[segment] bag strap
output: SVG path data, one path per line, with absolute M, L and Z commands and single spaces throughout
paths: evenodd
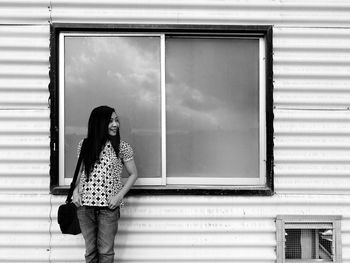
M 72 201 L 72 197 L 78 175 L 82 161 L 83 156 L 82 154 L 84 147 L 86 139 L 84 139 L 82 145 L 79 156 L 75 170 L 74 175 L 72 181 L 70 185 L 70 188 L 67 196 L 66 203 L 68 203 Z

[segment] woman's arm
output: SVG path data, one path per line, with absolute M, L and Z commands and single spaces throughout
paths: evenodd
M 80 183 L 81 175 L 83 168 L 83 166 L 82 165 L 78 174 L 75 186 L 73 193 L 72 202 L 78 207 L 82 205 L 81 194 Z
M 81 180 L 81 176 L 83 169 L 84 164 L 81 164 L 80 167 L 75 185 L 74 191 L 73 192 L 72 201 L 77 207 L 82 206 L 81 193 L 82 192 L 80 180 Z M 78 145 L 77 153 L 78 157 L 79 159 L 80 157 L 83 145 L 85 140 L 81 140 Z
M 124 163 L 125 168 L 129 175 L 129 176 L 124 186 L 123 187 L 116 196 L 113 196 L 109 201 L 108 207 L 111 209 L 115 209 L 120 203 L 124 197 L 134 184 L 138 176 L 136 165 L 134 159 L 132 159 Z

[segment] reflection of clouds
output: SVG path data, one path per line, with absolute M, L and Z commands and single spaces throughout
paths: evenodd
M 121 115 L 132 116 L 134 121 L 132 127 L 139 127 L 148 128 L 159 125 L 160 103 L 160 51 L 159 38 L 155 37 L 75 37 L 67 40 L 65 61 L 66 93 L 68 112 L 90 112 L 93 107 L 101 104 L 110 105 L 119 110 Z M 167 70 L 166 74 L 167 106 L 167 115 L 181 125 L 193 125 L 199 128 L 212 127 L 216 129 L 238 129 L 242 126 L 250 127 L 255 123 L 258 116 L 256 107 L 258 98 L 251 88 L 256 86 L 253 82 L 255 78 L 249 76 L 241 77 L 242 63 L 238 63 L 233 71 L 227 66 L 232 59 L 225 54 L 218 57 L 212 56 L 213 65 L 207 65 L 208 58 L 202 54 L 195 55 L 196 63 L 193 64 L 187 53 L 182 53 L 189 48 L 185 45 L 184 49 L 178 47 L 174 53 L 167 53 Z M 77 114 L 69 118 L 69 125 L 83 122 Z M 68 103 L 71 97 L 75 102 L 77 97 L 81 103 Z M 211 67 L 215 67 L 218 74 L 214 75 Z M 247 61 L 247 54 L 242 54 L 243 59 Z
M 167 91 L 167 98 L 168 110 L 172 110 L 173 107 L 178 109 L 184 108 L 179 112 L 192 112 L 196 111 L 202 114 L 206 112 L 211 112 L 220 106 L 220 101 L 216 98 L 207 95 L 201 91 L 197 89 L 193 88 L 189 86 L 184 83 L 175 83 L 166 85 Z
M 167 71 L 166 75 L 167 81 L 167 109 L 170 113 L 171 118 L 175 124 L 170 128 L 187 130 L 189 126 L 195 131 L 213 129 L 237 130 L 250 128 L 258 124 L 258 94 L 256 90 L 258 86 L 258 70 L 256 60 L 258 56 L 258 42 L 234 40 L 210 39 L 184 39 L 172 39 L 167 42 Z
M 85 110 L 78 107 L 83 107 L 90 112 L 92 108 L 98 105 L 105 104 L 121 109 L 121 114 L 128 115 L 138 112 L 140 114 L 134 114 L 135 121 L 141 125 L 149 126 L 141 113 L 144 113 L 146 108 L 152 111 L 159 110 L 160 98 L 160 77 L 159 38 L 141 37 L 75 37 L 68 40 L 66 44 L 66 68 L 65 77 L 67 89 L 66 95 L 67 99 L 80 97 L 84 105 L 81 106 L 73 103 L 68 103 L 71 107 L 68 111 Z M 74 123 L 74 117 L 70 119 Z
M 133 72 L 129 74 L 121 74 L 118 72 L 108 72 L 108 76 L 115 79 L 116 83 L 118 83 L 119 87 L 123 88 L 128 92 L 132 92 L 132 97 L 133 95 L 135 100 L 149 104 L 148 107 L 159 101 L 160 97 L 159 93 L 159 89 L 155 89 L 155 87 L 159 86 L 159 83 L 155 83 L 154 79 L 158 77 L 156 72 L 148 72 L 145 74 L 139 74 Z M 145 106 L 147 105 L 142 105 Z
M 166 90 L 169 100 L 170 98 L 172 104 L 181 105 L 185 107 L 200 111 L 211 111 L 221 106 L 223 102 L 217 97 L 212 96 L 205 87 L 202 86 L 197 88 L 190 85 L 184 82 L 182 77 L 177 78 L 172 74 L 167 74 L 167 81 Z
M 249 108 L 240 109 L 233 106 L 234 101 L 232 99 L 230 104 L 224 103 L 228 98 L 222 98 L 219 96 L 214 97 L 208 89 L 199 90 L 189 86 L 185 83 L 177 82 L 174 80 L 172 83 L 167 85 L 167 114 L 175 123 L 176 129 L 182 127 L 185 131 L 190 126 L 198 130 L 237 130 L 244 129 L 254 123 L 258 123 L 256 119 L 253 120 L 252 109 L 248 107 Z
M 86 85 L 86 79 L 84 76 L 84 69 L 83 65 L 90 64 L 91 64 L 89 58 L 88 60 L 86 54 L 82 54 L 78 57 L 71 56 L 68 58 L 66 58 L 65 69 L 65 79 L 66 83 L 83 87 L 83 85 Z
M 72 83 L 84 83 L 83 79 L 96 79 L 98 83 L 107 86 L 114 84 L 117 79 L 119 86 L 118 88 L 129 92 L 132 91 L 136 93 L 144 87 L 148 88 L 153 86 L 153 92 L 156 92 L 154 85 L 159 86 L 159 60 L 157 50 L 148 50 L 132 48 L 129 43 L 132 41 L 139 42 L 146 42 L 150 40 L 149 38 L 129 37 L 87 37 L 85 38 L 75 38 L 71 39 L 67 48 L 66 65 L 66 81 Z M 90 82 L 85 81 L 88 85 Z
M 220 101 L 217 99 L 213 97 L 206 96 L 200 91 L 196 89 L 188 89 L 187 96 L 183 99 L 183 104 L 192 109 L 202 111 L 211 111 L 219 106 Z
M 167 112 L 170 118 L 173 117 L 177 124 L 179 124 L 175 126 L 182 126 L 187 130 L 186 126 L 191 123 L 196 124 L 197 128 L 204 128 L 210 126 L 214 127 L 218 125 L 219 120 L 216 115 L 214 109 L 216 104 L 210 97 L 206 96 L 201 91 L 193 89 L 190 87 L 182 83 L 174 83 L 167 85 Z

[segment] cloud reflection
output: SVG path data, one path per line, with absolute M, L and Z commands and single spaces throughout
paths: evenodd
M 108 104 L 116 107 L 120 110 L 122 115 L 129 116 L 130 111 L 139 112 L 143 112 L 147 109 L 152 112 L 160 111 L 160 74 L 159 39 L 154 37 L 74 37 L 66 40 L 66 61 L 66 71 L 65 75 L 66 85 L 66 100 L 74 99 L 80 97 L 84 105 L 73 103 L 65 103 L 73 108 L 68 111 L 85 110 L 89 113 L 94 106 L 102 104 Z M 139 117 L 135 115 L 135 124 L 141 126 L 146 127 L 151 125 L 160 126 L 155 123 L 160 121 L 157 118 L 145 120 L 144 116 Z M 80 120 L 72 118 L 72 124 Z

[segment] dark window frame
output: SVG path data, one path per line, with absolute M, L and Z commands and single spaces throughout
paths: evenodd
M 59 186 L 59 151 L 58 147 L 59 133 L 59 77 L 59 34 L 62 32 L 82 32 L 143 33 L 162 33 L 166 32 L 168 35 L 207 34 L 220 36 L 230 34 L 239 35 L 256 34 L 264 37 L 266 42 L 265 49 L 266 60 L 265 69 L 265 76 L 266 80 L 265 89 L 265 93 L 266 143 L 266 182 L 265 186 L 251 186 L 243 187 L 237 186 L 218 188 L 212 188 L 209 186 L 198 188 L 194 186 L 171 186 L 166 188 L 158 187 L 136 187 L 130 190 L 128 194 L 135 195 L 141 194 L 160 195 L 174 194 L 183 195 L 261 195 L 266 196 L 273 195 L 274 191 L 274 167 L 273 144 L 273 47 L 273 27 L 269 25 L 251 25 L 247 26 L 233 25 L 194 25 L 188 24 L 184 25 L 168 24 L 79 24 L 55 23 L 50 26 L 50 82 L 49 86 L 50 98 L 50 187 L 51 194 L 66 194 L 68 190 L 68 186 Z

